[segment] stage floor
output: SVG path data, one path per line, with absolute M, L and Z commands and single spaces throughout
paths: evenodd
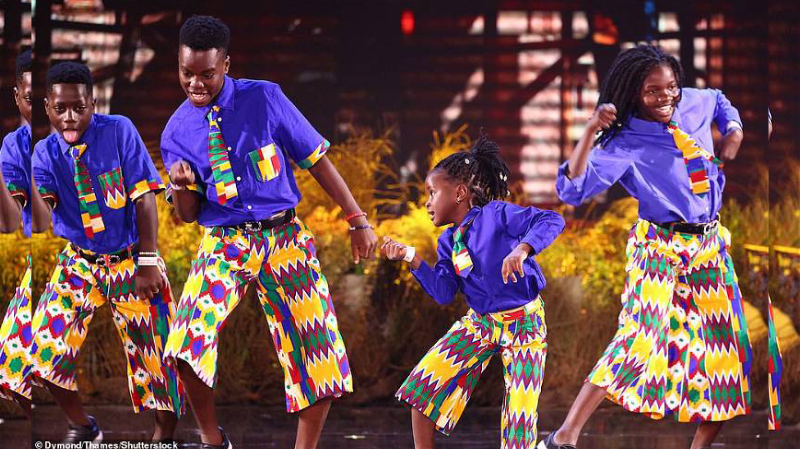
M 333 405 L 319 449 L 395 449 L 412 448 L 410 413 L 400 406 L 360 407 Z M 602 407 L 591 419 L 580 442 L 581 449 L 688 449 L 695 425 L 679 424 L 670 420 L 654 421 L 627 413 L 616 407 Z M 287 414 L 280 408 L 220 406 L 218 410 L 221 423 L 237 449 L 289 448 L 293 446 L 296 417 Z M 752 415 L 735 419 L 724 428 L 714 448 L 743 449 L 787 449 L 795 447 L 800 439 L 800 425 L 777 432 L 766 432 L 766 413 L 757 412 Z M 462 419 L 450 437 L 439 436 L 436 443 L 438 448 L 495 448 L 499 446 L 500 409 L 468 407 Z M 147 413 L 137 415 L 125 406 L 87 406 L 87 410 L 96 417 L 105 435 L 105 442 L 142 441 L 150 436 L 152 416 Z M 38 440 L 58 441 L 66 430 L 66 421 L 53 404 L 36 407 L 34 421 L 34 443 Z M 32 447 L 23 440 L 29 425 L 28 421 L 11 419 L 0 424 L 0 445 L 4 449 Z M 183 449 L 199 448 L 194 418 L 190 414 L 180 420 L 177 435 Z M 540 436 L 544 436 L 561 422 L 566 413 L 566 409 L 540 410 Z

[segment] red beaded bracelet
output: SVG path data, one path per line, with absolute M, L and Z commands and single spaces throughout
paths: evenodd
M 346 216 L 345 219 L 345 220 L 349 222 L 351 220 L 355 218 L 362 217 L 362 216 L 366 218 L 367 216 L 368 215 L 364 212 L 357 212 Z

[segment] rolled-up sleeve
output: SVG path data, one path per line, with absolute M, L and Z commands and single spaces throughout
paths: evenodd
M 577 206 L 586 200 L 608 189 L 625 175 L 633 164 L 628 154 L 614 147 L 610 147 L 601 149 L 596 147 L 591 150 L 586 171 L 579 176 L 570 177 L 568 171 L 568 161 L 563 163 L 559 168 L 556 183 L 556 192 L 560 199 L 566 203 Z

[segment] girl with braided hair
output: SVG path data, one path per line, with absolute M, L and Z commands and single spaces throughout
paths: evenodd
M 739 113 L 719 90 L 682 88 L 682 69 L 677 60 L 653 45 L 641 45 L 620 53 L 602 84 L 598 106 L 569 160 L 560 167 L 556 187 L 561 200 L 576 206 L 618 182 L 639 202 L 639 218 L 631 230 L 627 245 L 626 280 L 617 332 L 586 380 L 561 427 L 540 444 L 539 449 L 574 449 L 583 426 L 605 397 L 627 410 L 656 419 L 672 414 L 677 421 L 699 423 L 690 449 L 709 448 L 725 421 L 750 411 L 749 375 L 752 353 L 737 280 L 730 257 L 730 232 L 719 224 L 718 217 L 725 180 L 721 161 L 715 157 L 711 136 L 712 121 L 725 136 L 721 148 L 722 159 L 734 159 L 743 137 Z
M 553 242 L 564 229 L 564 220 L 559 214 L 533 207 L 522 207 L 502 201 L 508 194 L 508 168 L 501 158 L 496 144 L 481 136 L 469 151 L 456 153 L 439 162 L 426 177 L 426 189 L 429 195 L 426 207 L 435 226 L 455 225 L 445 230 L 438 239 L 437 262 L 432 268 L 411 247 L 385 237 L 382 250 L 390 260 L 404 260 L 410 264 L 413 275 L 429 295 L 440 304 L 450 303 L 458 290 L 464 293 L 470 309 L 425 355 L 396 393 L 396 397 L 411 406 L 414 440 L 416 449 L 433 447 L 434 428 L 447 436 L 460 417 L 481 374 L 494 354 L 500 354 L 504 365 L 505 394 L 501 424 L 501 440 L 503 449 L 532 449 L 536 441 L 537 404 L 544 370 L 546 350 L 546 330 L 541 292 L 545 286 L 544 275 L 533 257 Z

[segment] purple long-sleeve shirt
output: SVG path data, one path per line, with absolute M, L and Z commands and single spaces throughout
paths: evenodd
M 724 172 L 708 160 L 702 160 L 709 177 L 711 189 L 706 196 L 699 196 L 693 193 L 682 153 L 677 147 L 665 124 L 631 117 L 615 137 L 602 148 L 595 147 L 591 151 L 586 172 L 573 178 L 568 177 L 568 161 L 560 166 L 556 183 L 557 195 L 566 203 L 577 205 L 605 190 L 618 181 L 634 198 L 639 199 L 639 217 L 648 221 L 662 223 L 677 221 L 700 223 L 714 220 L 720 208 L 725 181 Z M 701 147 L 710 152 L 714 152 L 711 133 L 711 123 L 715 121 L 722 132 L 727 132 L 729 122 L 742 123 L 738 112 L 720 90 L 683 88 L 681 99 L 672 116 L 678 127 L 690 135 Z
M 465 294 L 468 305 L 474 310 L 481 314 L 513 309 L 523 305 L 535 298 L 545 287 L 546 281 L 541 269 L 533 257 L 549 246 L 564 229 L 565 221 L 558 213 L 533 207 L 524 207 L 500 201 L 493 201 L 482 207 L 474 207 L 464 218 L 464 223 L 474 220 L 465 235 L 465 242 L 474 266 L 466 278 L 456 275 L 452 257 L 454 226 L 447 229 L 438 238 L 437 261 L 433 268 L 423 261 L 418 269 L 411 272 L 425 290 L 438 304 L 450 303 L 459 289 Z M 503 259 L 520 243 L 527 243 L 533 250 L 524 263 L 524 276 L 515 283 L 509 280 L 508 284 L 502 283 L 501 270 Z

